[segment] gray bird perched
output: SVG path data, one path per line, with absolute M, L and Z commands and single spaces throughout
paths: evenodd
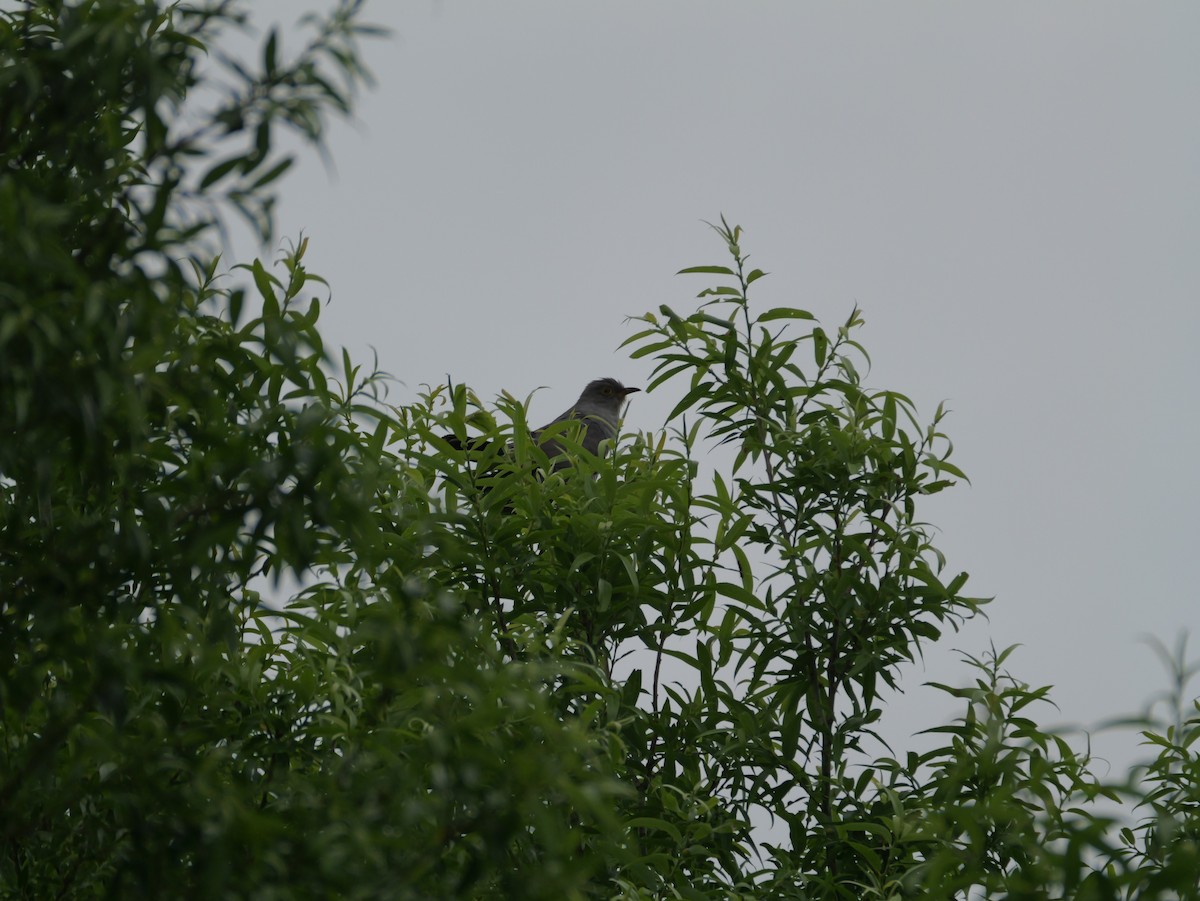
M 640 388 L 627 388 L 614 378 L 602 378 L 590 382 L 584 389 L 579 398 L 571 407 L 542 427 L 533 431 L 532 436 L 542 450 L 551 458 L 561 457 L 564 451 L 558 441 L 551 436 L 542 442 L 538 437 L 547 430 L 559 431 L 553 428 L 567 421 L 580 421 L 583 425 L 578 444 L 593 454 L 599 453 L 601 442 L 617 438 L 621 409 L 628 395 L 640 391 Z M 481 450 L 487 446 L 486 441 L 482 444 L 470 441 L 464 442 L 451 434 L 444 437 L 451 446 L 458 449 Z M 555 465 L 555 470 L 570 465 L 568 461 L 560 459 Z
M 541 428 L 533 432 L 534 439 L 538 440 L 542 432 L 561 423 L 574 420 L 582 421 L 583 428 L 579 444 L 593 454 L 599 453 L 601 441 L 616 439 L 621 410 L 627 396 L 641 390 L 637 388 L 627 388 L 614 378 L 601 378 L 589 383 L 573 406 Z M 562 454 L 562 448 L 552 437 L 543 442 L 539 440 L 539 446 L 552 459 Z

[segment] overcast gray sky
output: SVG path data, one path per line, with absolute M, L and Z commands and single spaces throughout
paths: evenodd
M 365 17 L 394 31 L 364 48 L 379 85 L 361 98 L 355 122 L 332 129 L 333 173 L 310 154 L 285 183 L 279 230 L 312 237 L 309 262 L 334 288 L 322 333 L 402 380 L 394 402 L 449 374 L 490 397 L 505 389 L 521 397 L 541 385 L 530 417 L 554 415 L 598 375 L 644 385 L 650 367 L 617 351 L 634 329 L 624 319 L 667 304 L 685 311 L 702 283 L 672 273 L 686 266 L 722 261 L 723 247 L 702 221 L 724 215 L 747 230 L 743 245 L 772 277 L 758 283 L 756 304 L 802 306 L 834 326 L 858 303 L 868 323 L 860 335 L 874 361 L 869 384 L 908 393 L 927 415 L 945 399 L 958 463 L 974 481 L 926 503 L 952 571 L 970 571 L 969 594 L 996 596 L 989 618 L 945 639 L 907 679 L 912 692 L 893 706 L 887 732 L 898 736 L 935 724 L 950 706 L 918 684 L 963 677 L 955 652 L 1022 643 L 1009 668 L 1032 685 L 1052 684 L 1060 710 L 1042 709 L 1042 721 L 1088 723 L 1135 710 L 1167 681 L 1139 636 L 1200 633 L 1200 599 L 1194 586 L 1200 500 L 1200 406 L 1196 398 L 1200 321 L 1200 3 L 917 3 L 376 1 Z M 626 422 L 630 428 L 659 428 L 676 395 L 671 388 L 635 399 Z M 307 4 L 261 0 L 248 4 L 259 24 L 292 23 Z M 1133 740 L 1099 738 L 1097 747 L 1121 765 Z

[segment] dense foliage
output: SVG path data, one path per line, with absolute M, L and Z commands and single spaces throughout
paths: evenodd
M 728 262 L 684 270 L 710 279 L 695 313 L 648 313 L 628 343 L 680 397 L 664 433 L 633 435 L 604 459 L 573 447 L 573 467 L 554 472 L 526 431 L 523 405 L 506 399 L 493 411 L 463 386 L 439 386 L 400 406 L 387 403 L 385 379 L 322 347 L 318 277 L 306 272 L 302 239 L 273 264 L 226 265 L 213 248 L 231 214 L 271 238 L 273 190 L 291 161 L 275 149 L 282 128 L 319 142 L 328 114 L 347 111 L 360 81 L 358 3 L 311 22 L 311 43 L 289 60 L 270 31 L 254 64 L 218 53 L 224 31 L 243 23 L 235 3 L 32 2 L 0 13 L 0 888 L 5 897 L 690 898 L 1194 898 L 1200 865 L 1200 718 L 1178 661 L 1173 717 L 1143 726 L 1157 757 L 1123 783 L 1101 784 L 1085 755 L 1029 717 L 1046 695 L 1005 673 L 1006 651 L 980 657 L 974 685 L 942 687 L 963 703 L 934 750 L 874 758 L 882 692 L 925 645 L 981 608 L 941 558 L 918 514 L 919 500 L 958 481 L 938 412 L 927 424 L 904 395 L 867 387 L 858 311 L 830 332 L 797 307 L 757 308 L 740 228 L 718 225 Z M 460 451 L 444 435 L 483 432 L 487 448 Z M 724 445 L 713 472 L 698 467 L 699 448 Z

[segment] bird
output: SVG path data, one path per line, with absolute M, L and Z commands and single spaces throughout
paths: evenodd
M 553 460 L 556 471 L 570 465 L 564 454 L 564 449 L 555 436 L 561 434 L 561 430 L 556 427 L 565 422 L 577 421 L 582 423 L 582 432 L 577 443 L 592 454 L 600 454 L 602 441 L 616 439 L 622 406 L 630 394 L 640 392 L 639 388 L 625 386 L 615 378 L 607 377 L 589 382 L 575 403 L 544 426 L 532 432 L 532 437 L 544 453 Z M 464 441 L 451 434 L 443 437 L 453 448 L 479 451 L 487 447 L 488 442 Z M 544 440 L 539 437 L 548 430 L 553 434 Z
M 560 444 L 552 437 L 542 441 L 539 435 L 561 423 L 578 420 L 584 424 L 579 444 L 590 453 L 599 454 L 601 442 L 617 438 L 621 409 L 629 395 L 641 391 L 634 387 L 626 387 L 614 378 L 601 378 L 589 382 L 576 402 L 568 409 L 541 428 L 534 431 L 532 436 L 549 458 L 561 457 L 563 450 Z

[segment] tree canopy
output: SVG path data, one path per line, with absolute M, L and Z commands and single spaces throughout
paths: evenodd
M 1048 693 L 1008 674 L 1009 650 L 980 654 L 971 685 L 939 687 L 961 703 L 961 716 L 932 730 L 936 747 L 920 753 L 889 750 L 873 732 L 904 663 L 984 606 L 936 548 L 920 500 L 959 481 L 940 409 L 926 420 L 903 393 L 869 386 L 859 310 L 831 329 L 797 306 L 759 308 L 741 228 L 719 220 L 720 262 L 682 270 L 704 282 L 695 310 L 646 312 L 626 344 L 679 399 L 663 431 L 629 435 L 600 457 L 561 437 L 574 465 L 556 469 L 530 436 L 520 402 L 485 403 L 465 385 L 435 385 L 399 404 L 388 401 L 388 378 L 321 342 L 322 280 L 305 267 L 306 239 L 289 242 L 279 261 L 230 264 L 217 250 L 232 216 L 274 242 L 273 200 L 292 159 L 276 148 L 286 129 L 319 143 L 330 116 L 348 112 L 362 81 L 360 3 L 345 2 L 309 23 L 309 44 L 289 59 L 270 30 L 253 62 L 221 53 L 223 34 L 245 22 L 237 4 L 34 0 L 0 14 L 0 793 L 0 889 L 5 897 L 688 898 L 1194 898 L 1200 869 L 1200 717 L 1181 653 L 1173 659 L 1175 715 L 1140 725 L 1154 757 L 1124 779 L 1100 779 L 1086 751 L 1033 719 Z M 725 447 L 712 473 L 697 464 L 702 447 Z

